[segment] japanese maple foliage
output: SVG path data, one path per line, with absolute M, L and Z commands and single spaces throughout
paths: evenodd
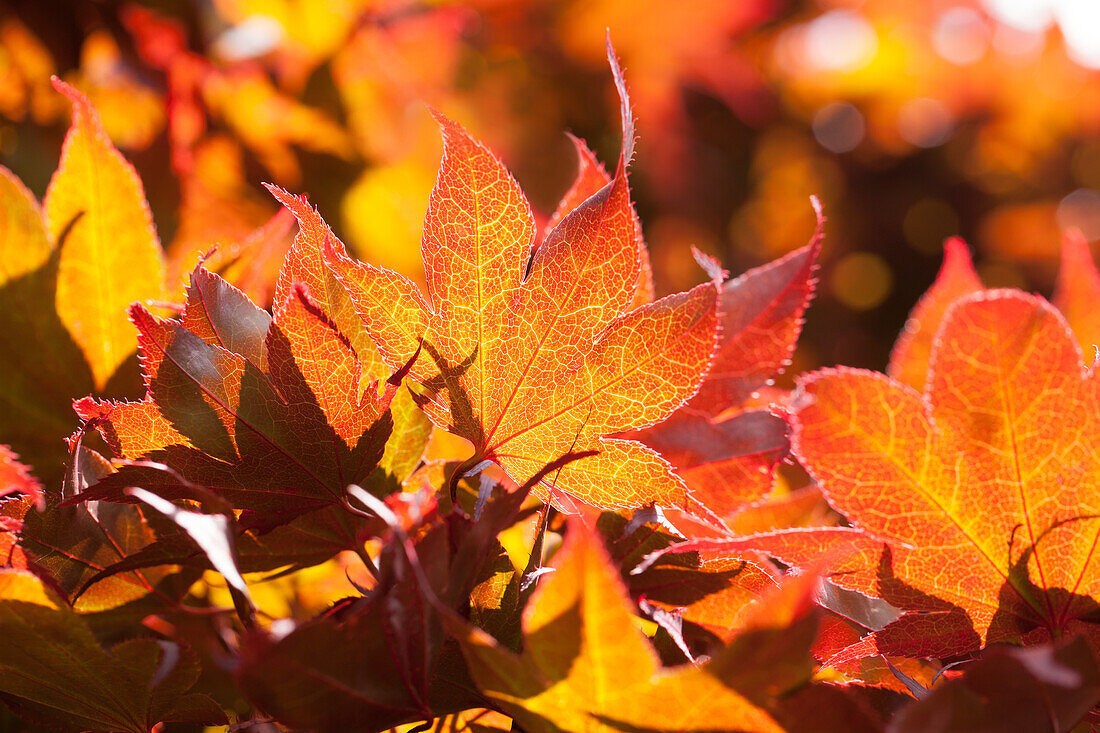
M 436 114 L 444 138 L 444 156 L 426 217 L 422 251 L 429 288 L 426 299 L 411 281 L 387 270 L 351 260 L 334 247 L 327 249 L 328 263 L 347 290 L 386 363 L 395 369 L 422 346 L 426 357 L 414 363 L 410 376 L 422 386 L 419 403 L 435 424 L 469 440 L 475 446 L 470 468 L 487 459 L 498 461 L 521 482 L 555 457 L 571 450 L 598 450 L 597 454 L 563 470 L 553 479 L 556 489 L 599 507 L 635 507 L 649 504 L 686 505 L 687 491 L 666 461 L 640 443 L 605 436 L 657 423 L 694 394 L 711 363 L 717 329 L 716 286 L 711 282 L 632 310 L 640 279 L 644 282 L 637 225 L 629 195 L 626 171 L 633 154 L 634 128 L 624 83 L 613 54 L 609 53 L 623 108 L 623 145 L 612 181 L 563 217 L 532 254 L 535 232 L 531 210 L 520 188 L 496 158 L 455 122 Z
M 380 391 L 373 381 L 363 386 L 362 366 L 349 342 L 310 295 L 305 283 L 295 285 L 272 317 L 227 283 L 199 266 L 194 273 L 180 321 L 159 319 L 137 305 L 131 312 L 139 334 L 148 394 L 143 402 L 77 402 L 76 409 L 90 427 L 96 428 L 120 458 L 143 461 L 122 467 L 87 490 L 68 498 L 69 503 L 104 500 L 128 501 L 127 486 L 143 485 L 170 499 L 192 498 L 192 484 L 212 491 L 241 513 L 241 526 L 262 534 L 291 523 L 307 532 L 302 539 L 285 532 L 278 535 L 284 546 L 277 552 L 248 554 L 249 569 L 286 564 L 304 538 L 299 563 L 315 563 L 365 540 L 363 522 L 340 509 L 347 484 L 364 484 L 384 491 L 405 477 L 388 477 L 381 463 L 394 425 L 389 409 L 401 378 L 399 374 Z M 179 544 L 177 540 L 163 539 L 138 557 L 161 564 L 173 558 L 164 551 Z M 414 429 L 394 443 L 424 442 Z M 138 566 L 144 561 L 131 557 L 114 570 Z M 163 462 L 171 471 L 148 465 L 147 460 Z
M 117 645 L 109 651 L 102 648 L 84 620 L 29 572 L 0 568 L 0 630 L 5 640 L 0 653 L 0 698 L 27 721 L 65 730 L 128 731 L 134 733 L 146 733 L 159 723 L 169 721 L 208 724 L 225 724 L 226 714 L 207 694 L 189 693 L 201 671 L 196 653 L 171 642 L 136 638 Z
M 0 564 L 5 565 L 19 564 L 20 549 L 16 547 L 17 535 L 23 524 L 22 519 L 28 509 L 34 506 L 40 509 L 44 508 L 44 497 L 41 486 L 28 469 L 17 460 L 15 455 L 6 447 L 0 445 L 0 509 L 0 554 Z
M 0 206 L 4 211 L 0 249 L 5 263 L 0 270 L 0 338 L 4 338 L 0 366 L 6 440 L 46 478 L 59 478 L 62 460 L 60 439 L 67 433 L 71 399 L 79 393 L 106 389 L 113 378 L 125 384 L 125 375 L 117 373 L 136 348 L 136 335 L 125 317 L 125 309 L 132 301 L 162 296 L 165 264 L 139 177 L 108 139 L 95 109 L 81 92 L 56 79 L 54 86 L 72 102 L 72 124 L 41 210 L 29 191 L 6 169 L 0 170 Z
M 801 379 L 795 402 L 795 452 L 819 480 L 830 503 L 870 535 L 887 542 L 878 564 L 836 577 L 841 584 L 879 596 L 910 613 L 845 652 L 843 656 L 877 652 L 946 657 L 968 652 L 992 641 L 1035 641 L 1077 632 L 1096 639 L 1093 623 L 1097 589 L 1093 553 L 1100 463 L 1093 445 L 1100 386 L 1063 316 L 1043 299 L 1014 291 L 985 291 L 962 297 L 949 307 L 932 346 L 926 390 L 923 395 L 882 375 L 843 368 L 818 372 Z
M 722 284 L 718 301 L 719 339 L 714 361 L 698 393 L 667 420 L 634 435 L 672 462 L 692 491 L 692 509 L 698 514 L 729 521 L 743 508 L 762 499 L 771 491 L 776 467 L 789 451 L 787 423 L 769 411 L 758 391 L 770 387 L 790 361 L 802 326 L 802 317 L 813 295 L 816 261 L 822 243 L 824 219 L 819 203 L 814 202 L 818 225 L 812 242 L 778 260 L 747 272 Z
M 825 217 L 808 245 L 733 279 L 703 255 L 701 285 L 655 300 L 651 265 L 627 178 L 636 136 L 625 81 L 609 43 L 608 57 L 622 112 L 622 148 L 611 176 L 577 137 L 578 174 L 540 234 L 528 199 L 500 160 L 458 123 L 436 112 L 444 150 L 421 241 L 428 291 L 389 270 L 355 259 L 305 196 L 267 187 L 282 209 L 248 236 L 198 258 L 179 294 L 164 286 L 164 263 L 139 178 L 108 138 L 90 101 L 67 83 L 54 84 L 73 106 L 73 122 L 42 209 L 16 176 L 0 168 L 0 336 L 5 347 L 33 343 L 36 350 L 2 349 L 0 497 L 0 729 L 17 729 L 7 711 L 39 730 L 156 732 L 235 723 L 234 730 L 785 731 L 900 731 L 1004 725 L 1067 732 L 1100 701 L 1100 573 L 1095 550 L 1100 530 L 1100 385 L 1091 351 L 1100 278 L 1083 237 L 1068 234 L 1054 305 L 1032 293 L 983 289 L 961 239 L 947 242 L 942 275 L 913 312 L 885 374 L 836 366 L 798 376 L 791 394 L 772 385 L 790 363 L 813 292 Z M 221 72 L 191 58 L 210 77 L 204 103 L 234 110 L 233 89 L 269 96 L 267 77 Z M 279 135 L 233 117 L 266 166 L 297 168 L 286 149 L 303 118 Z M 776 481 L 782 461 L 801 464 L 801 480 Z M 197 257 L 186 237 L 172 271 Z M 168 56 L 188 59 L 179 42 L 159 49 Z

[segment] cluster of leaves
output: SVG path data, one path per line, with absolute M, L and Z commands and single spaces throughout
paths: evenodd
M 28 724 L 73 731 L 152 731 L 171 723 L 263 730 L 786 731 L 1071 730 L 1100 700 L 1096 541 L 1100 534 L 1100 385 L 1081 348 L 1100 340 L 1095 308 L 1100 277 L 1081 237 L 1069 235 L 1055 307 L 1035 294 L 982 288 L 961 241 L 948 241 L 943 270 L 899 339 L 887 375 L 842 368 L 801 375 L 791 393 L 772 385 L 791 357 L 811 295 L 823 221 L 808 246 L 734 279 L 700 253 L 701 285 L 655 300 L 648 256 L 628 187 L 635 132 L 624 79 L 608 49 L 622 108 L 622 151 L 611 175 L 577 138 L 578 177 L 540 233 L 525 195 L 497 158 L 454 121 L 436 114 L 445 147 L 421 242 L 428 292 L 394 272 L 353 259 L 307 199 L 270 187 L 299 228 L 275 281 L 272 313 L 200 261 L 179 304 L 165 299 L 161 253 L 138 177 L 110 142 L 91 103 L 70 85 L 54 82 L 73 104 L 73 123 L 42 209 L 12 173 L 0 175 L 0 328 L 5 447 L 0 458 L 0 701 Z M 65 473 L 55 470 L 66 412 L 70 398 L 82 424 L 69 438 Z M 141 399 L 119 399 L 140 370 Z

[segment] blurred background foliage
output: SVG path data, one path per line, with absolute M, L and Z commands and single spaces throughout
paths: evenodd
M 961 233 L 974 249 L 984 282 L 1050 293 L 1062 230 L 1078 226 L 1091 241 L 1100 237 L 1100 5 L 1092 0 L 820 0 L 809 2 L 758 0 L 470 0 L 463 2 L 396 0 L 6 0 L 0 8 L 0 159 L 41 196 L 54 169 L 68 114 L 68 103 L 49 86 L 54 73 L 90 94 L 112 138 L 139 169 L 177 280 L 215 243 L 249 271 L 250 293 L 264 299 L 289 237 L 289 220 L 277 220 L 250 250 L 248 236 L 278 211 L 259 183 L 267 180 L 307 194 L 358 256 L 422 279 L 418 235 L 442 147 L 426 104 L 462 122 L 503 157 L 544 219 L 573 178 L 575 161 L 565 131 L 579 135 L 612 162 L 618 148 L 618 104 L 603 53 L 606 27 L 626 68 L 640 135 L 632 182 L 661 294 L 684 288 L 703 277 L 689 255 L 690 244 L 718 256 L 733 275 L 807 243 L 815 223 L 808 196 L 818 194 L 829 218 L 819 294 L 792 371 L 838 362 L 881 369 L 907 311 L 934 276 L 945 236 Z

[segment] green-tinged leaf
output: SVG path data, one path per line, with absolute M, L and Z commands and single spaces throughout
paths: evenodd
M 0 684 L 3 699 L 25 718 L 60 730 L 148 733 L 156 723 L 174 721 L 214 725 L 227 723 L 224 712 L 205 695 L 186 694 L 199 677 L 198 659 L 190 650 L 173 643 L 141 638 L 125 642 L 108 651 L 100 646 L 79 615 L 49 593 L 36 576 L 20 571 L 0 568 Z
M 54 309 L 59 253 L 51 247 L 42 216 L 35 198 L 12 173 L 0 166 L 0 349 L 0 435 L 49 485 L 60 479 L 64 452 L 62 438 L 73 431 L 71 401 L 74 395 L 85 394 L 93 388 L 92 376 L 80 350 Z

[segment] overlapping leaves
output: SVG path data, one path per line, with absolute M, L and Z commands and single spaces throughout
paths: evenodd
M 341 504 L 348 483 L 374 485 L 381 491 L 397 483 L 380 466 L 393 423 L 388 409 L 401 377 L 387 383 L 382 391 L 369 381 L 364 388 L 361 364 L 350 343 L 300 282 L 291 287 L 272 318 L 223 280 L 199 267 L 193 273 L 182 318 L 178 321 L 158 318 L 137 304 L 130 311 L 138 331 L 148 395 L 140 402 L 79 401 L 77 410 L 90 426 L 96 428 L 120 458 L 144 462 L 124 467 L 68 501 L 132 501 L 125 492 L 127 486 L 143 486 L 168 499 L 192 498 L 192 484 L 214 491 L 242 512 L 243 526 L 263 532 L 300 518 L 298 528 L 310 527 L 298 541 L 307 541 L 302 560 L 318 561 L 363 539 L 341 513 L 309 514 L 315 510 Z M 266 563 L 284 563 L 294 551 L 286 546 L 266 559 Z M 424 445 L 415 432 L 401 439 Z M 172 470 L 159 469 L 147 461 L 163 463 Z M 279 537 L 293 546 L 294 535 Z
M 15 175 L 0 167 L 0 333 L 0 402 L 5 439 L 47 480 L 61 477 L 61 439 L 70 431 L 72 397 L 105 389 L 118 373 L 137 345 L 124 310 L 134 300 L 161 297 L 165 267 L 139 177 L 108 139 L 97 114 L 85 95 L 59 80 L 54 84 L 73 104 L 72 124 L 44 201 L 44 212 Z
M 822 370 L 801 380 L 797 399 L 795 445 L 798 456 L 818 478 L 829 502 L 872 536 L 888 543 L 878 566 L 839 577 L 838 582 L 882 597 L 904 610 L 928 612 L 908 615 L 861 643 L 863 652 L 876 649 L 919 656 L 951 656 L 993 641 L 1040 640 L 1075 630 L 1092 635 L 1100 581 L 1094 556 L 1100 488 L 1100 456 L 1095 449 L 1100 386 L 1062 316 L 1042 299 L 1015 291 L 987 291 L 963 297 L 951 306 L 932 346 L 928 385 L 923 395 L 882 375 L 847 369 Z
M 2 569 L 0 573 L 0 632 L 5 641 L 0 646 L 0 698 L 27 720 L 58 730 L 146 733 L 159 723 L 173 721 L 210 725 L 227 723 L 224 712 L 206 695 L 188 692 L 201 674 L 196 654 L 172 642 L 138 638 L 121 643 L 109 651 L 102 648 L 83 619 L 50 593 L 38 578 L 22 570 Z
M 713 364 L 697 395 L 664 422 L 633 434 L 672 462 L 692 493 L 692 507 L 699 514 L 729 521 L 742 509 L 766 496 L 772 489 L 775 466 L 789 453 L 788 432 L 785 422 L 762 406 L 758 391 L 767 388 L 789 363 L 802 327 L 802 317 L 813 295 L 816 260 L 822 243 L 824 219 L 819 204 L 814 200 L 818 223 L 812 242 L 784 257 L 723 283 L 718 299 L 719 339 Z
M 477 686 L 530 731 L 675 730 L 680 731 L 742 730 L 749 731 L 781 731 L 784 712 L 773 707 L 775 695 L 795 689 L 808 681 L 810 670 L 804 655 L 817 624 L 808 611 L 814 576 L 806 576 L 771 594 L 755 612 L 742 634 L 705 664 L 662 669 L 651 646 L 637 630 L 622 584 L 598 537 L 578 522 L 572 522 L 556 562 L 556 572 L 539 588 L 524 616 L 524 643 L 521 655 L 509 650 L 484 632 L 450 619 L 447 628 L 458 638 Z M 768 656 L 772 664 L 765 678 L 757 673 L 751 660 L 756 653 Z
M 535 231 L 530 207 L 519 187 L 496 158 L 456 123 L 437 115 L 444 139 L 444 157 L 426 217 L 422 249 L 428 283 L 427 298 L 409 281 L 389 271 L 351 260 L 330 246 L 327 261 L 352 298 L 356 310 L 391 369 L 403 363 L 423 344 L 425 355 L 411 370 L 421 388 L 421 405 L 435 423 L 475 444 L 469 467 L 488 459 L 497 461 L 522 482 L 554 458 L 571 450 L 599 450 L 598 454 L 564 469 L 554 479 L 555 487 L 586 502 L 609 507 L 686 503 L 686 489 L 664 460 L 639 443 L 605 436 L 656 423 L 694 394 L 710 363 L 716 334 L 715 286 L 709 283 L 629 311 L 642 278 L 636 225 L 625 174 L 632 154 L 633 128 L 625 88 L 612 56 L 623 107 L 624 145 L 613 181 L 563 218 L 531 255 Z

